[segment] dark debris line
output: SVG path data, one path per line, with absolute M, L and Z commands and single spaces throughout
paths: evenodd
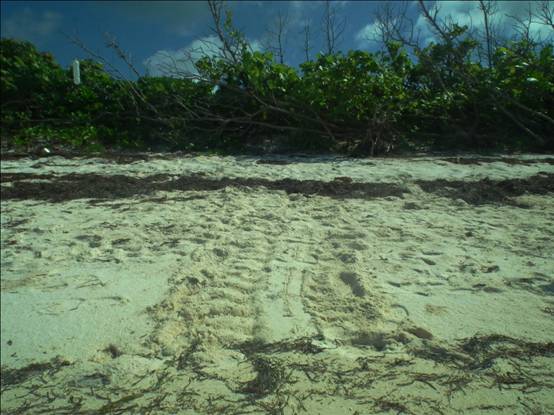
M 487 178 L 479 181 L 449 181 L 442 179 L 427 181 L 420 180 L 415 182 L 426 192 L 435 194 L 453 199 L 461 199 L 470 204 L 475 205 L 480 205 L 492 203 L 498 203 L 515 205 L 516 204 L 511 198 L 527 194 L 533 194 L 542 195 L 554 192 L 554 174 L 546 173 L 538 173 L 540 174 L 523 179 L 491 180 Z
M 527 159 L 523 159 L 504 157 L 449 157 L 439 160 L 445 161 L 456 164 L 469 165 L 478 165 L 495 162 L 502 162 L 511 165 L 530 165 L 538 163 L 550 164 L 550 165 L 554 164 L 554 158 L 548 157 L 549 158 Z
M 196 175 L 183 176 L 171 181 L 169 175 L 156 175 L 143 178 L 136 178 L 122 175 L 74 174 L 60 176 L 52 175 L 36 175 L 25 173 L 7 173 L 1 175 L 1 183 L 13 182 L 13 186 L 1 186 L 1 200 L 17 199 L 22 200 L 29 199 L 59 202 L 83 198 L 102 199 L 115 199 L 129 197 L 137 195 L 148 195 L 158 191 L 190 191 L 219 190 L 228 187 L 239 187 L 255 188 L 264 187 L 270 190 L 283 190 L 290 194 L 294 193 L 327 196 L 334 198 L 358 198 L 367 199 L 379 197 L 394 196 L 402 197 L 405 190 L 395 184 L 381 183 L 353 183 L 348 180 L 339 178 L 331 182 L 287 179 L 274 181 L 257 178 L 230 178 L 212 179 Z M 34 179 L 49 179 L 49 182 L 34 182 L 24 181 Z
M 247 188 L 258 188 L 263 187 L 269 190 L 280 190 L 292 194 L 314 195 L 325 196 L 337 199 L 370 199 L 391 196 L 401 197 L 409 191 L 400 185 L 389 183 L 357 183 L 348 178 L 337 178 L 330 182 L 311 180 L 284 179 L 275 181 L 258 178 L 208 178 L 198 175 L 182 176 L 172 181 L 169 175 L 159 174 L 141 178 L 122 175 L 74 174 L 63 175 L 18 173 L 3 173 L 0 180 L 1 184 L 12 183 L 11 187 L 4 184 L 1 188 L 1 200 L 42 200 L 52 202 L 60 202 L 85 198 L 101 200 L 110 200 L 141 195 L 150 195 L 157 191 L 194 191 L 219 190 L 226 187 Z M 464 181 L 448 181 L 442 179 L 416 182 L 424 191 L 453 199 L 461 199 L 472 205 L 480 205 L 490 203 L 516 204 L 511 198 L 525 194 L 545 194 L 554 192 L 554 174 L 540 173 L 534 176 L 524 179 Z M 49 180 L 40 182 L 29 182 L 34 179 Z

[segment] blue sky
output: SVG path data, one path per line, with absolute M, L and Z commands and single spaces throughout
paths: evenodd
M 125 68 L 105 46 L 105 33 L 110 33 L 131 56 L 138 69 L 144 73 L 148 68 L 151 74 L 159 74 L 159 64 L 169 57 L 178 58 L 213 35 L 210 30 L 211 20 L 207 4 L 201 1 L 1 1 L 1 36 L 32 41 L 41 51 L 51 51 L 62 66 L 67 66 L 75 58 L 81 59 L 87 57 L 86 53 L 70 42 L 64 34 L 77 36 L 91 49 L 105 57 L 127 75 Z M 268 31 L 274 24 L 279 12 L 288 17 L 288 29 L 286 37 L 285 62 L 295 66 L 303 60 L 303 36 L 301 32 L 306 23 L 310 24 L 314 44 L 313 55 L 323 49 L 322 22 L 324 3 L 316 1 L 231 1 L 227 5 L 233 12 L 235 25 L 242 30 L 255 48 L 263 50 L 272 41 Z M 384 5 L 383 1 L 331 1 L 339 17 L 345 19 L 346 25 L 339 48 L 345 51 L 351 49 L 375 50 L 378 44 L 366 40 L 372 37 L 375 28 L 374 19 L 375 12 Z M 442 15 L 464 24 L 470 24 L 479 29 L 482 24 L 476 1 L 429 1 L 429 8 L 439 4 Z M 525 17 L 529 7 L 536 8 L 540 2 L 511 1 L 498 3 L 497 24 L 508 33 L 512 30 L 512 19 L 505 16 Z M 410 16 L 427 40 L 432 38 L 431 32 L 426 28 L 416 2 L 408 2 Z M 547 38 L 552 35 L 545 26 L 534 24 L 531 29 L 534 34 Z

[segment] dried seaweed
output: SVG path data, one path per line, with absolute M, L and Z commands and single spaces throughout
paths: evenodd
M 65 366 L 69 366 L 71 363 L 59 357 L 57 357 L 48 362 L 40 363 L 33 363 L 21 368 L 14 369 L 2 367 L 0 374 L 2 391 L 3 389 L 22 383 L 33 377 L 47 373 L 48 374 L 52 374 L 58 371 Z
M 459 347 L 460 351 L 471 357 L 472 361 L 467 365 L 468 369 L 483 369 L 491 367 L 494 361 L 499 358 L 515 358 L 528 360 L 532 357 L 537 356 L 545 356 L 550 357 L 554 356 L 554 342 L 530 342 L 501 335 L 494 335 L 482 336 L 476 335 L 467 340 L 460 342 Z
M 208 178 L 198 174 L 180 177 L 174 180 L 168 174 L 158 174 L 142 178 L 120 175 L 80 174 L 74 173 L 65 175 L 47 174 L 36 175 L 25 173 L 2 173 L 1 178 L 2 182 L 16 182 L 13 186 L 0 188 L 2 200 L 44 200 L 56 203 L 85 198 L 95 200 L 94 202 L 137 196 L 149 196 L 158 191 L 216 191 L 227 187 L 244 188 L 264 188 L 269 190 L 284 191 L 290 194 L 317 195 L 340 199 L 350 198 L 361 199 L 370 199 L 391 196 L 402 197 L 408 190 L 394 183 L 367 183 L 347 182 L 343 180 L 325 181 L 288 179 L 272 180 L 257 178 Z M 39 179 L 49 180 L 40 182 L 28 181 Z
M 431 360 L 438 363 L 454 365 L 456 367 L 463 367 L 471 361 L 470 358 L 458 352 L 450 350 L 440 346 L 432 344 L 430 344 L 426 347 L 418 348 L 411 351 L 414 356 L 424 359 Z
M 239 350 L 244 354 L 248 356 L 257 353 L 274 353 L 297 352 L 307 354 L 314 354 L 321 353 L 324 349 L 313 341 L 322 340 L 322 338 L 307 337 L 303 337 L 292 340 L 286 340 L 270 343 L 266 343 L 254 340 L 255 341 L 250 341 L 239 344 L 234 347 Z
M 274 393 L 278 390 L 285 384 L 289 382 L 291 377 L 291 370 L 287 371 L 282 363 L 277 360 L 266 357 L 259 356 L 252 359 L 252 364 L 256 373 L 256 377 L 252 380 L 246 383 L 240 390 L 243 393 L 253 394 L 259 397 Z
M 373 407 L 380 412 L 386 412 L 395 411 L 396 414 L 413 414 L 405 404 L 399 402 L 393 401 L 384 397 L 382 397 L 375 400 Z
M 554 192 L 554 174 L 545 173 L 522 179 L 492 180 L 487 178 L 479 181 L 451 181 L 442 179 L 430 181 L 419 180 L 415 182 L 426 192 L 434 193 L 444 197 L 463 200 L 468 203 L 474 205 L 481 205 L 491 203 L 499 203 L 511 205 L 518 207 L 528 207 L 515 201 L 511 198 L 527 194 L 537 194 L 542 195 Z
M 526 159 L 522 159 L 506 157 L 448 157 L 441 160 L 452 163 L 465 165 L 480 164 L 484 163 L 501 162 L 512 165 L 530 165 L 538 163 L 554 164 L 554 158 Z

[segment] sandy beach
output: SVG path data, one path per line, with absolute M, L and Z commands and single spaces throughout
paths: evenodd
M 352 159 L 329 156 L 167 156 L 153 154 L 137 158 L 24 158 L 2 161 L 1 242 L 1 407 L 5 414 L 375 414 L 554 414 L 554 156 L 536 155 Z

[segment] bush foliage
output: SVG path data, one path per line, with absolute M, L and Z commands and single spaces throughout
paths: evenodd
M 277 62 L 270 53 L 241 49 L 239 61 L 205 57 L 196 63 L 200 81 L 173 77 L 142 77 L 135 81 L 115 79 L 99 63 L 89 60 L 81 61 L 82 84 L 73 85 L 71 68 L 64 69 L 56 63 L 51 54 L 39 52 L 31 43 L 1 38 L 0 46 L 2 113 L 0 118 L 3 139 L 11 146 L 32 146 L 37 144 L 54 143 L 94 149 L 111 146 L 144 148 L 168 141 L 173 149 L 238 150 L 276 139 L 292 148 L 367 154 L 381 154 L 394 149 L 437 149 L 554 151 L 554 58 L 552 45 L 536 45 L 526 41 L 513 41 L 495 49 L 491 65 L 481 65 L 475 57 L 479 44 L 469 36 L 456 43 L 432 43 L 411 58 L 400 44 L 392 42 L 381 52 L 350 51 L 346 53 L 321 54 L 295 68 Z

